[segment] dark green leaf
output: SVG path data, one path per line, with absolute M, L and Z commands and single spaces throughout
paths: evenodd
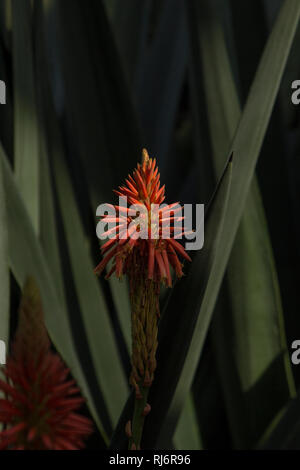
M 298 394 L 297 398 L 289 402 L 285 409 L 280 412 L 272 426 L 265 442 L 261 442 L 260 448 L 271 450 L 298 450 L 300 446 L 300 398 Z
M 193 397 L 191 393 L 190 393 L 187 398 L 178 422 L 174 436 L 174 443 L 177 449 L 184 450 L 201 450 L 202 446 L 200 432 L 198 425 L 195 409 L 195 405 Z
M 215 280 L 218 274 L 220 265 L 223 230 L 224 219 L 227 207 L 231 178 L 232 165 L 230 161 L 220 182 L 217 191 L 209 209 L 209 216 L 205 224 L 205 240 L 204 248 L 194 256 L 191 266 L 185 266 L 186 277 L 179 281 L 173 290 L 161 321 L 158 354 L 158 367 L 156 373 L 156 379 L 151 390 L 149 400 L 153 409 L 146 422 L 145 435 L 145 444 L 151 447 L 156 445 L 160 448 L 168 448 L 172 433 L 176 425 L 195 372 L 206 332 L 209 324 L 214 300 Z M 173 327 L 170 331 L 170 322 Z M 164 415 L 161 410 L 165 410 Z
M 48 331 L 54 344 L 65 360 L 78 383 L 84 396 L 87 398 L 93 416 L 104 438 L 106 438 L 104 430 L 95 410 L 93 400 L 79 362 L 75 352 L 69 323 L 67 313 L 64 308 L 59 299 L 57 289 L 49 271 L 46 260 L 34 231 L 23 202 L 15 183 L 13 175 L 6 160 L 2 147 L 0 145 L 0 157 L 4 172 L 4 183 L 5 199 L 7 203 L 7 216 L 10 266 L 15 277 L 19 285 L 22 287 L 28 275 L 32 275 L 36 280 L 39 286 L 45 311 L 45 320 Z
M 4 189 L 3 173 L 2 168 L 2 161 L 0 164 L 0 340 L 5 341 L 8 345 L 9 333 L 9 298 L 10 294 L 9 289 L 9 277 L 8 254 L 8 242 L 7 219 L 6 210 L 7 212 L 6 195 Z
M 234 419 L 235 414 L 240 423 L 232 423 L 234 438 L 238 446 L 247 447 L 257 440 L 263 432 L 272 418 L 295 390 L 289 361 L 286 355 L 286 345 L 283 315 L 277 278 L 263 207 L 256 178 L 254 177 L 248 195 L 244 212 L 228 264 L 228 283 L 232 316 L 227 306 L 217 317 L 214 325 L 220 370 L 226 392 L 229 419 Z M 212 2 L 202 0 L 198 31 L 201 51 L 209 121 L 216 173 L 219 173 L 224 164 L 224 149 L 228 149 L 240 119 L 241 112 L 231 72 L 224 39 L 217 15 L 217 9 L 212 7 Z M 259 386 L 260 394 L 253 391 L 269 366 L 273 373 L 266 376 L 268 381 L 264 380 L 264 387 Z M 229 380 L 232 368 L 237 368 L 235 384 Z M 270 395 L 277 383 L 282 384 L 273 395 L 270 402 Z M 258 416 L 255 412 L 259 405 L 264 412 Z M 241 442 L 244 435 L 248 435 L 248 442 Z M 270 367 L 274 360 L 278 368 Z M 196 24 L 191 17 L 192 27 Z M 275 361 L 280 354 L 281 360 Z M 246 428 L 241 433 L 241 427 Z
M 159 447 L 164 447 L 174 428 L 183 405 L 184 398 L 192 382 L 197 362 L 199 358 L 228 260 L 245 205 L 255 166 L 270 117 L 284 68 L 293 39 L 300 15 L 300 4 L 295 0 L 285 0 L 267 44 L 255 77 L 249 96 L 230 150 L 230 154 L 234 153 L 231 187 L 223 226 L 220 234 L 220 226 L 215 223 L 218 215 L 214 214 L 215 231 L 220 238 L 216 251 L 216 258 L 212 259 L 211 264 L 205 266 L 208 271 L 205 284 L 201 278 L 198 267 L 194 260 L 190 273 L 174 290 L 167 312 L 163 318 L 164 322 L 175 322 L 172 305 L 176 305 L 177 310 L 182 303 L 182 318 L 191 315 L 195 321 L 187 326 L 187 334 L 183 336 L 183 328 L 178 321 L 177 326 L 180 332 L 180 340 L 175 341 L 176 350 L 181 352 L 179 358 L 171 347 L 170 341 L 174 342 L 174 337 L 168 339 L 162 338 L 160 343 L 165 353 L 158 356 L 159 371 L 157 382 L 160 390 L 153 390 L 152 401 L 160 404 L 160 415 L 152 414 L 147 421 L 146 443 L 152 447 L 155 442 L 159 442 Z M 201 297 L 191 306 L 192 301 L 185 292 L 188 288 L 199 292 L 199 286 L 203 286 Z M 192 332 L 191 329 L 194 325 L 198 317 L 197 329 Z M 174 364 L 173 369 L 170 363 L 171 357 Z M 156 438 L 159 431 L 161 437 Z M 208 261 L 202 260 L 202 264 Z
M 39 229 L 39 160 L 38 137 L 38 125 L 37 120 L 34 75 L 32 45 L 32 25 L 31 18 L 32 14 L 31 1 L 27 0 L 20 2 L 17 0 L 12 0 L 13 35 L 14 93 L 14 156 L 16 179 L 17 183 L 36 232 L 38 233 Z M 24 55 L 24 47 L 26 51 Z
M 170 144 L 175 122 L 175 117 L 182 87 L 187 64 L 188 44 L 184 3 L 180 0 L 166 0 L 163 5 L 156 31 L 148 52 L 144 56 L 139 77 L 137 83 L 137 98 L 138 108 L 146 140 L 146 146 L 150 148 L 148 153 L 157 155 L 160 166 L 166 157 Z

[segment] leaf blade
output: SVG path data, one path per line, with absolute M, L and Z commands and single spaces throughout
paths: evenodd
M 36 102 L 34 82 L 33 55 L 32 51 L 31 18 L 32 10 L 30 0 L 20 2 L 13 0 L 12 3 L 13 33 L 13 54 L 14 76 L 14 155 L 16 179 L 23 197 L 29 214 L 33 222 L 33 225 L 37 233 L 39 229 L 39 160 L 38 137 L 38 127 L 36 109 Z M 25 46 L 27 53 L 23 54 Z
M 183 358 L 176 366 L 176 378 L 169 379 L 175 386 L 169 386 L 168 392 L 163 388 L 164 400 L 160 393 L 160 402 L 164 401 L 167 410 L 156 418 L 157 433 L 161 429 L 160 445 L 163 445 L 178 419 L 178 415 L 181 409 L 186 391 L 190 386 L 203 345 L 217 296 L 242 214 L 253 175 L 255 166 L 274 103 L 284 68 L 300 16 L 300 4 L 294 0 L 286 0 L 283 5 L 267 44 L 259 66 L 242 116 L 229 153 L 231 156 L 234 151 L 232 179 L 226 214 L 222 231 L 221 256 L 215 262 L 219 268 L 214 271 L 213 288 L 210 281 L 207 285 L 207 289 L 204 293 L 199 315 L 201 319 L 201 331 L 197 335 L 197 342 L 194 334 L 189 349 L 189 360 Z M 147 445 L 152 446 L 155 438 L 149 430 L 150 423 L 154 428 L 154 423 L 150 416 L 147 425 Z M 271 86 L 265 91 L 265 84 L 270 82 L 270 76 L 272 80 Z M 172 377 L 173 371 L 166 369 L 165 373 Z M 178 371 L 181 367 L 181 374 L 178 379 Z M 196 319 L 198 314 L 195 309 Z M 248 132 L 249 128 L 253 132 Z
M 67 315 L 59 300 L 55 286 L 49 271 L 39 243 L 21 197 L 16 186 L 13 175 L 7 162 L 2 146 L 0 146 L 0 157 L 4 172 L 4 188 L 7 204 L 7 221 L 9 240 L 9 263 L 12 271 L 20 287 L 24 284 L 26 277 L 30 274 L 35 277 L 39 286 L 41 292 L 45 313 L 45 320 L 49 334 L 54 344 L 70 368 L 81 389 L 82 393 L 87 399 L 93 416 L 97 424 L 102 435 L 107 443 L 107 437 L 97 414 L 91 394 L 77 357 L 75 352 Z
M 9 278 L 8 255 L 8 242 L 7 219 L 6 197 L 4 189 L 4 177 L 2 167 L 2 161 L 0 164 L 0 313 L 0 339 L 8 344 L 9 334 Z
M 174 436 L 174 442 L 177 449 L 182 450 L 199 450 L 203 449 L 198 424 L 196 417 L 194 400 L 192 394 L 190 393 L 187 398 L 176 428 Z
M 270 394 L 273 390 L 275 383 L 285 381 L 286 389 L 280 388 L 276 402 L 276 394 L 272 393 L 273 411 L 275 415 L 287 398 L 295 393 L 291 369 L 286 356 L 287 348 L 284 330 L 284 322 L 278 283 L 266 221 L 257 181 L 254 175 L 247 198 L 244 211 L 228 263 L 228 284 L 232 317 L 230 322 L 228 307 L 223 313 L 223 318 L 218 314 L 212 329 L 217 337 L 216 345 L 224 387 L 229 388 L 226 394 L 228 406 L 233 412 L 228 413 L 229 421 L 236 413 L 239 424 L 232 423 L 233 430 L 237 424 L 238 430 L 233 431 L 236 444 L 249 447 L 260 437 L 272 416 L 270 414 Z M 224 40 L 217 15 L 216 7 L 212 8 L 212 3 L 205 0 L 201 3 L 206 15 L 199 15 L 198 31 L 201 53 L 215 171 L 217 175 L 224 163 L 224 150 L 229 147 L 240 119 L 241 112 Z M 247 393 L 259 380 L 280 353 L 283 361 L 277 362 L 278 366 L 265 384 L 265 388 L 260 387 L 259 405 L 256 401 L 257 395 Z M 226 374 L 231 367 L 236 367 L 239 379 L 240 391 L 235 390 L 237 384 L 229 381 L 230 373 Z M 247 427 L 244 431 L 250 441 L 241 443 L 240 427 Z M 264 411 L 258 418 L 254 412 L 261 404 Z M 232 410 L 240 402 L 241 408 L 239 414 Z M 224 349 L 233 351 L 233 357 L 224 354 Z

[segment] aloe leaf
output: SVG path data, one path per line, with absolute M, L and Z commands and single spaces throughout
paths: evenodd
M 47 122 L 42 103 L 45 105 L 43 101 L 43 94 L 47 86 L 45 75 L 46 75 L 45 61 L 44 34 L 43 23 L 41 20 L 41 3 L 34 2 L 35 34 L 34 40 L 35 46 L 35 70 L 36 88 L 39 138 L 40 174 L 40 241 L 48 263 L 49 269 L 53 277 L 56 281 L 57 290 L 61 301 L 66 309 L 66 302 L 61 258 L 58 238 L 57 217 L 55 208 L 54 191 L 51 172 L 47 142 Z M 48 88 L 49 97 L 46 99 L 50 100 L 51 93 Z
M 158 391 L 154 388 L 152 397 L 154 410 L 155 401 L 159 402 L 160 415 L 152 414 L 146 424 L 147 429 L 146 438 L 147 445 L 153 446 L 153 443 L 158 441 L 162 447 L 176 425 L 187 392 L 192 382 L 196 367 L 203 345 L 229 257 L 241 218 L 252 179 L 256 162 L 260 151 L 286 62 L 298 22 L 300 13 L 300 4 L 295 0 L 286 0 L 281 9 L 263 54 L 243 113 L 230 150 L 229 154 L 235 153 L 232 168 L 232 179 L 226 212 L 216 255 L 212 262 L 212 266 L 206 265 L 208 272 L 207 281 L 201 284 L 201 279 L 194 260 L 191 271 L 184 281 L 180 282 L 174 290 L 169 303 L 169 313 L 164 316 L 162 322 L 175 322 L 172 309 L 172 298 L 177 300 L 176 309 L 180 304 L 180 299 L 184 298 L 185 303 L 182 307 L 181 316 L 185 319 L 193 314 L 198 328 L 191 332 L 191 325 L 187 326 L 178 320 L 177 327 L 180 332 L 180 343 L 176 343 L 176 347 L 180 350 L 180 360 L 173 349 L 170 355 L 170 344 L 171 338 L 162 340 L 161 345 L 164 350 L 164 355 L 160 354 L 158 360 L 159 368 L 157 383 Z M 193 285 L 203 286 L 203 291 L 194 302 L 193 308 L 189 304 L 193 301 L 183 292 L 187 288 L 186 283 Z M 188 331 L 183 334 L 185 327 Z M 156 435 L 160 432 L 161 438 Z
M 82 179 L 86 180 L 89 196 L 90 209 L 94 215 L 99 204 L 111 201 L 113 195 L 112 190 L 122 183 L 128 172 L 135 166 L 141 155 L 140 133 L 133 106 L 114 41 L 102 2 L 90 2 L 89 5 L 79 1 L 68 0 L 62 3 L 54 0 L 45 0 L 45 20 L 51 13 L 56 15 L 55 34 L 59 51 L 57 55 L 60 67 L 61 80 L 65 90 L 66 112 L 71 131 L 70 139 L 76 143 L 83 172 Z M 130 347 L 129 331 L 130 325 L 130 306 L 127 285 L 110 280 L 110 292 L 126 344 Z M 101 52 L 96 58 L 86 54 L 86 50 L 95 49 L 95 43 Z M 76 168 L 76 158 L 71 161 Z M 76 56 L 72 53 L 76 47 Z M 77 171 L 80 175 L 81 166 Z M 98 258 L 93 264 L 99 263 Z
M 195 402 L 195 409 L 197 416 L 198 426 L 203 448 L 208 450 L 213 449 L 222 449 L 231 448 L 232 440 L 228 424 L 224 400 L 224 396 L 220 379 L 217 367 L 215 354 L 213 348 L 211 330 L 207 337 L 203 351 L 197 367 L 192 389 Z
M 5 40 L 7 38 L 6 29 L 6 24 L 7 20 L 6 15 L 6 6 L 8 1 L 0 3 L 1 7 L 0 12 L 0 18 L 2 25 L 0 29 L 4 37 L 0 39 L 0 65 L 1 75 L 0 79 L 5 83 L 5 94 L 6 104 L 0 106 L 0 118 L 1 140 L 2 144 L 4 147 L 10 158 L 12 158 L 13 140 L 13 115 L 12 92 L 9 79 L 10 77 L 10 65 L 8 57 L 8 47 Z
M 10 50 L 11 42 L 11 38 L 10 36 L 12 28 L 12 7 L 11 0 L 2 0 L 0 3 L 0 29 L 1 33 L 0 33 L 2 37 L 6 48 Z
M 16 0 L 12 0 L 13 57 L 14 85 L 14 156 L 16 180 L 36 232 L 38 233 L 39 227 L 39 164 L 38 141 L 38 129 L 36 109 L 36 103 L 34 79 L 32 39 L 31 31 L 32 25 L 31 18 L 32 14 L 31 1 L 27 0 L 20 2 Z M 24 47 L 26 51 L 24 55 Z
M 67 250 L 69 255 L 76 292 L 80 307 L 96 374 L 109 416 L 113 425 L 117 419 L 128 393 L 128 386 L 119 357 L 113 332 L 104 298 L 97 279 L 93 272 L 93 265 L 88 242 L 86 238 L 78 210 L 68 169 L 66 164 L 62 140 L 51 98 L 50 93 L 46 93 L 48 88 L 46 82 L 43 89 L 44 109 L 42 104 L 42 110 L 48 110 L 45 114 L 48 118 L 47 135 L 48 150 L 51 157 L 55 186 L 62 218 L 62 222 L 67 242 Z M 114 368 L 107 361 L 107 355 L 113 360 Z M 47 75 L 43 79 L 47 81 Z
M 205 223 L 205 239 L 204 248 L 196 253 L 190 266 L 185 266 L 186 277 L 178 282 L 172 291 L 169 301 L 163 314 L 160 326 L 159 345 L 157 357 L 158 365 L 155 381 L 150 392 L 149 401 L 152 407 L 152 411 L 146 422 L 145 433 L 144 437 L 146 445 L 151 447 L 156 445 L 160 448 L 168 448 L 171 439 L 186 397 L 191 386 L 193 377 L 197 366 L 201 347 L 210 321 L 211 303 L 215 301 L 213 296 L 215 280 L 218 274 L 221 256 L 219 251 L 222 243 L 224 219 L 227 207 L 233 163 L 229 161 L 209 209 L 209 216 Z
M 195 405 L 193 397 L 191 393 L 190 393 L 187 398 L 183 409 L 178 422 L 174 436 L 173 440 L 175 445 L 177 449 L 182 450 L 201 450 L 202 448 L 201 438 L 198 425 L 195 409 Z
M 67 117 L 71 126 L 72 137 L 77 146 L 81 162 L 85 172 L 91 196 L 92 204 L 107 202 L 113 188 L 120 184 L 139 159 L 141 154 L 140 133 L 130 92 L 126 82 L 113 36 L 102 1 L 92 0 L 88 3 L 77 0 L 67 0 L 63 2 L 55 0 L 48 0 L 44 3 L 48 5 L 46 13 L 52 10 L 56 16 L 55 29 L 52 33 L 57 35 L 57 45 L 56 56 L 59 61 L 61 78 L 65 93 Z M 86 50 L 96 51 L 86 55 Z M 76 48 L 76 56 L 72 53 Z M 95 213 L 97 205 L 93 210 Z
M 260 449 L 275 450 L 294 450 L 299 449 L 300 443 L 300 421 L 299 417 L 300 413 L 300 399 L 298 393 L 297 398 L 290 401 L 287 405 L 278 415 L 272 424 L 272 428 L 269 430 L 269 434 L 266 438 L 264 442 L 261 442 L 259 447 Z
M 43 64 L 45 68 L 44 83 L 41 99 L 41 106 L 42 112 L 48 119 L 47 124 L 47 136 L 48 150 L 51 157 L 55 186 L 63 224 L 76 292 L 89 345 L 98 381 L 111 422 L 115 424 L 128 393 L 127 379 L 124 374 L 118 353 L 106 303 L 98 281 L 94 274 L 89 244 L 83 228 L 65 158 L 63 144 L 48 85 L 47 64 Z M 107 361 L 108 355 L 114 363 L 113 369 Z
M 45 320 L 48 331 L 54 344 L 68 365 L 79 385 L 83 394 L 87 400 L 94 419 L 104 439 L 108 440 L 101 422 L 98 417 L 92 397 L 90 393 L 88 385 L 75 352 L 69 323 L 67 314 L 59 300 L 57 290 L 52 278 L 44 255 L 21 197 L 18 190 L 12 173 L 3 150 L 0 145 L 0 155 L 3 172 L 5 198 L 7 205 L 7 220 L 9 247 L 9 263 L 13 273 L 19 285 L 22 287 L 28 275 L 32 275 L 36 280 L 40 289 L 45 311 Z
M 220 369 L 226 391 L 228 409 L 241 407 L 238 412 L 229 413 L 229 419 L 235 415 L 240 423 L 232 423 L 234 437 L 237 445 L 244 447 L 249 445 L 257 440 L 277 411 L 294 392 L 294 386 L 290 364 L 288 359 L 284 328 L 284 321 L 277 277 L 264 212 L 257 181 L 254 175 L 247 199 L 244 211 L 228 264 L 228 283 L 232 316 L 228 310 L 217 316 L 214 326 Z M 201 1 L 202 8 L 198 27 L 209 121 L 216 174 L 224 164 L 224 149 L 228 148 L 238 125 L 241 113 L 238 99 L 230 67 L 223 35 L 216 13 L 216 8 L 212 8 L 211 2 Z M 255 388 L 269 367 L 272 371 L 264 382 L 264 388 L 259 387 L 260 394 L 254 393 Z M 236 384 L 229 380 L 231 368 L 237 368 L 238 379 Z M 251 442 L 241 442 L 241 434 L 240 430 L 242 426 L 247 428 L 243 431 Z M 270 394 L 277 382 L 281 385 L 270 401 Z M 259 405 L 265 411 L 258 416 L 255 412 Z M 233 353 L 224 354 L 224 349 Z M 277 367 L 271 366 L 274 360 Z M 276 360 L 280 354 L 281 360 Z
M 4 189 L 4 181 L 2 166 L 2 161 L 0 167 L 0 340 L 8 344 L 9 334 L 9 295 L 10 297 L 9 281 L 8 248 L 8 239 L 6 205 L 6 195 Z
M 56 145 L 52 154 L 55 180 L 63 223 L 66 236 L 73 274 L 82 315 L 99 384 L 113 425 L 115 425 L 128 394 L 128 384 L 119 358 L 115 340 L 110 322 L 109 315 L 98 281 L 93 272 L 93 264 L 74 198 L 71 182 L 59 144 L 58 138 L 56 135 Z M 51 137 L 55 139 L 55 134 Z
M 57 233 L 56 214 L 55 215 L 54 199 L 48 155 L 46 137 L 42 124 L 40 130 L 40 180 L 42 189 L 40 196 L 40 205 L 41 209 L 40 224 L 40 239 L 52 276 L 56 280 L 56 284 L 61 300 L 65 303 L 64 285 Z
M 280 89 L 280 109 L 282 112 L 284 120 L 281 123 L 281 128 L 287 135 L 299 129 L 296 123 L 297 117 L 297 106 L 291 104 L 291 98 L 293 90 L 292 87 L 292 83 L 299 78 L 300 72 L 300 66 L 298 58 L 299 55 L 298 50 L 298 46 L 300 39 L 300 27 L 298 26 L 293 44 L 282 81 L 282 85 Z M 278 0 L 264 0 L 265 10 L 269 25 L 271 26 L 278 11 L 281 2 Z
M 158 159 L 161 170 L 163 166 L 170 144 L 175 122 L 175 116 L 186 70 L 188 49 L 188 37 L 186 27 L 184 2 L 180 0 L 166 0 L 162 6 L 154 37 L 148 52 L 144 54 L 144 59 L 141 64 L 136 90 L 138 111 L 144 132 L 147 146 L 151 154 L 155 154 Z
M 123 0 L 105 0 L 105 5 L 110 19 L 122 60 L 128 76 L 130 83 L 135 82 L 136 72 L 139 64 L 146 50 L 147 35 L 149 23 L 150 5 L 150 0 L 128 0 L 125 9 Z

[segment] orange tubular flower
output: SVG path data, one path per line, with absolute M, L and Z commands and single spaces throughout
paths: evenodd
M 145 218 L 148 222 L 146 239 L 141 236 L 137 238 L 130 237 L 135 229 L 133 223 L 137 215 L 131 215 L 130 208 L 119 206 L 113 206 L 116 212 L 116 217 L 105 216 L 105 221 L 117 224 L 116 228 L 106 232 L 108 236 L 114 229 L 116 233 L 115 238 L 110 239 L 102 246 L 101 251 L 104 258 L 95 269 L 95 273 L 100 275 L 111 259 L 113 259 L 113 265 L 106 277 L 109 278 L 114 272 L 119 279 L 124 274 L 129 274 L 134 257 L 134 253 L 138 251 L 141 257 L 147 258 L 147 277 L 156 281 L 160 281 L 171 288 L 172 283 L 170 264 L 173 268 L 178 278 L 183 276 L 182 265 L 179 260 L 178 255 L 189 261 L 192 261 L 180 243 L 175 239 L 185 235 L 182 227 L 170 227 L 170 238 L 163 237 L 164 224 L 180 222 L 184 217 L 175 216 L 183 210 L 177 202 L 158 209 L 156 220 L 151 220 L 153 204 L 160 206 L 165 199 L 165 186 L 160 187 L 160 175 L 156 166 L 156 159 L 150 159 L 147 152 L 144 148 L 142 165 L 138 164 L 133 176 L 129 175 L 125 186 L 121 186 L 115 193 L 121 197 L 126 197 L 130 204 L 140 207 L 141 218 Z
M 6 399 L 0 399 L 0 423 L 4 424 L 5 428 L 0 434 L 0 449 L 51 450 L 75 450 L 84 447 L 84 441 L 92 432 L 92 422 L 76 412 L 85 400 L 79 394 L 79 390 L 76 386 L 74 380 L 68 380 L 69 370 L 64 364 L 58 355 L 50 351 L 50 342 L 44 325 L 41 301 L 34 280 L 30 278 L 26 282 L 20 309 L 18 329 L 12 352 L 3 371 L 6 380 L 0 380 L 0 390 L 5 393 Z
M 148 390 L 152 383 L 156 366 L 157 335 L 159 312 L 159 296 L 161 284 L 172 287 L 171 266 L 179 279 L 183 275 L 182 266 L 178 256 L 191 261 L 181 244 L 176 239 L 185 235 L 182 227 L 181 206 L 177 203 L 161 206 L 165 198 L 165 187 L 160 187 L 160 175 L 156 166 L 156 160 L 149 158 L 147 151 L 143 149 L 143 161 L 126 180 L 126 186 L 122 186 L 115 192 L 121 199 L 126 197 L 131 207 L 122 204 L 122 199 L 119 206 L 110 206 L 114 215 L 103 216 L 101 224 L 109 223 L 118 224 L 106 232 L 106 236 L 113 235 L 101 248 L 103 259 L 95 269 L 95 273 L 101 274 L 112 259 L 112 265 L 106 277 L 108 278 L 114 273 L 120 279 L 124 274 L 128 275 L 130 288 L 132 335 L 132 367 L 130 382 L 135 390 L 136 399 L 132 424 L 128 422 L 125 431 L 129 439 L 129 448 L 133 450 L 140 448 L 144 417 L 149 413 L 150 406 L 147 402 Z

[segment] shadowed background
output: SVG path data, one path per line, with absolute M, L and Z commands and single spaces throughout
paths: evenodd
M 113 192 L 140 160 L 143 146 L 158 160 L 162 184 L 166 184 L 167 202 L 208 203 L 204 249 L 194 255 L 193 265 L 184 267 L 186 277 L 171 292 L 162 291 L 157 375 L 149 398 L 152 410 L 146 420 L 143 448 L 206 449 L 299 448 L 300 403 L 296 393 L 300 383 L 300 367 L 290 365 L 291 341 L 300 338 L 299 204 L 300 162 L 299 108 L 291 103 L 291 83 L 300 77 L 299 51 L 300 41 L 298 0 L 0 0 L 0 79 L 6 81 L 6 105 L 0 105 L 0 339 L 12 340 L 16 326 L 20 289 L 27 274 L 34 275 L 41 288 L 48 330 L 54 346 L 66 361 L 88 402 L 84 411 L 94 419 L 96 431 L 87 448 L 126 447 L 124 424 L 133 411 L 128 382 L 130 367 L 130 308 L 126 281 L 95 279 L 92 268 L 100 261 L 99 242 L 95 234 L 97 205 L 116 200 Z

